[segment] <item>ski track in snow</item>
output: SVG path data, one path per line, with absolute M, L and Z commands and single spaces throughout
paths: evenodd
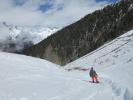
M 59 66 L 44 60 L 39 59 L 25 56 L 21 55 L 0 52 L 0 100 L 133 100 L 133 83 L 132 79 L 133 73 L 132 74 L 133 67 L 132 69 L 133 61 L 133 29 L 125 34 L 106 44 L 91 53 L 86 55 L 71 63 L 67 65 L 62 68 Z M 92 66 L 95 61 L 95 68 L 98 73 L 100 82 L 99 84 L 89 82 L 90 78 L 89 77 L 89 67 L 86 66 Z M 77 66 L 82 67 L 88 69 L 85 71 L 79 71 L 77 70 L 67 71 L 63 69 L 72 69 Z
M 100 78 L 105 87 L 104 86 L 105 90 L 104 90 L 105 92 L 107 88 L 107 92 L 103 94 L 107 96 L 105 98 L 100 96 L 102 94 L 102 90 L 99 92 L 94 92 L 94 94 L 90 95 L 87 100 L 125 100 L 133 100 L 133 94 L 131 86 L 132 87 L 133 87 L 132 85 L 128 86 L 128 82 L 133 85 L 132 79 L 132 75 L 130 71 L 132 65 L 133 58 L 133 54 L 132 50 L 133 46 L 133 30 L 130 31 L 123 35 L 104 45 L 96 50 L 88 54 L 73 62 L 65 66 L 66 69 L 73 69 L 78 66 L 80 70 L 80 67 L 84 67 L 84 69 L 88 69 L 87 66 L 92 66 L 104 73 L 107 70 L 106 75 L 108 75 L 108 78 L 104 77 L 104 76 Z M 119 80 L 114 80 L 114 81 L 111 79 L 115 78 L 115 73 L 116 75 L 116 77 L 120 77 Z M 119 81 L 124 80 L 125 77 L 125 82 L 122 81 L 122 85 L 119 85 L 121 84 L 116 82 Z M 101 66 L 104 68 L 99 68 L 96 66 Z M 115 70 L 111 70 L 114 69 L 118 70 L 118 73 L 117 71 L 114 73 Z M 96 98 L 96 96 L 102 97 L 100 98 Z M 121 74 L 125 74 L 125 75 L 121 75 Z M 94 62 L 95 64 L 95 65 L 93 64 Z M 113 74 L 110 73 L 112 72 Z M 112 75 L 114 76 L 109 76 Z M 131 64 L 129 64 L 130 62 Z M 127 65 L 127 69 L 126 67 Z M 126 77 L 124 76 L 126 75 Z M 128 67 L 129 66 L 131 67 Z M 120 70 L 122 71 L 119 71 Z M 131 83 L 130 82 L 131 80 Z
M 131 95 L 128 88 L 126 87 L 122 87 L 118 84 L 107 78 L 102 78 L 102 79 L 107 86 L 109 86 L 110 90 L 111 88 L 112 94 L 112 100 L 133 100 L 133 96 Z
M 97 84 L 98 83 L 90 83 L 87 85 L 100 85 L 100 88 L 97 88 L 97 90 L 100 89 L 99 91 L 96 91 L 91 94 L 88 95 L 91 95 L 84 100 L 98 100 L 96 99 L 94 98 L 101 94 L 103 94 L 104 95 L 107 89 L 107 95 L 109 95 L 111 95 L 110 96 L 112 98 L 106 99 L 109 100 L 133 100 L 133 97 L 131 93 L 128 88 L 119 86 L 119 84 L 117 84 L 111 80 L 107 78 L 103 77 L 101 78 L 101 82 Z M 103 96 L 103 99 L 98 99 L 101 100 L 105 100 L 107 96 L 104 98 Z M 83 80 L 83 81 L 88 82 L 87 80 Z M 109 94 L 108 94 L 108 92 L 109 91 L 112 91 L 110 92 L 109 93 Z M 111 94 L 110 93 L 113 93 Z

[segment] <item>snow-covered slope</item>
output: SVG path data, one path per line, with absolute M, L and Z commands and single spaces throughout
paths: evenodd
M 0 52 L 0 100 L 78 100 L 78 96 L 77 98 L 78 93 L 80 93 L 80 90 L 84 90 L 87 91 L 88 84 L 85 83 L 78 79 L 75 79 L 73 76 L 76 74 L 71 74 L 67 72 L 62 69 L 59 69 L 59 66 L 51 63 L 47 61 L 35 58 L 25 56 L 21 55 L 6 53 Z M 82 87 L 79 86 L 83 85 L 82 86 Z
M 82 70 L 89 70 L 90 67 L 94 67 L 97 71 L 99 73 L 99 77 L 102 83 L 103 85 L 104 83 L 104 89 L 102 89 L 102 91 L 97 89 L 90 99 L 86 99 L 89 100 L 129 100 L 133 100 L 133 71 L 132 73 L 133 69 L 133 30 L 130 31 L 112 41 L 104 45 L 98 49 L 79 59 L 65 66 L 66 69 L 69 70 L 75 70 L 73 69 Z
M 132 68 L 133 62 L 133 29 L 125 34 L 110 42 L 106 44 L 100 48 L 89 54 L 67 65 L 62 68 L 60 66 L 56 65 L 44 60 L 39 59 L 21 55 L 0 52 L 0 100 L 133 100 L 133 72 L 132 74 L 133 66 Z M 83 71 L 68 71 L 63 69 L 72 69 L 76 67 L 81 68 L 87 69 L 93 66 L 98 73 L 100 82 L 99 84 L 94 84 L 87 82 L 90 80 L 89 75 L 89 70 Z
M 119 37 L 118 37 L 112 41 L 108 43 L 107 43 L 99 48 L 88 54 L 71 63 L 70 63 L 65 66 L 66 68 L 79 67 L 85 68 L 92 67 L 97 67 L 101 69 L 102 66 L 102 69 L 110 66 L 114 66 L 119 63 L 125 63 L 122 61 L 126 61 L 125 62 L 133 58 L 133 54 L 132 56 L 133 50 L 133 30 L 132 30 L 130 31 L 129 31 L 123 35 L 122 35 Z
M 51 28 L 40 26 L 19 26 L 9 25 L 6 22 L 0 23 L 0 50 L 11 52 L 16 50 L 13 49 L 20 50 L 22 49 L 26 46 L 24 45 L 29 46 L 35 44 L 36 44 L 46 38 L 54 33 L 58 30 L 60 29 L 58 28 Z M 10 45 L 15 45 L 14 47 Z

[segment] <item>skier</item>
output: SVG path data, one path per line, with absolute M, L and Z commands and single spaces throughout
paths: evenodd
M 93 68 L 94 67 L 91 67 L 90 72 L 90 76 L 92 79 L 93 84 L 94 82 L 99 83 L 97 76 L 98 78 L 98 76 L 96 72 Z

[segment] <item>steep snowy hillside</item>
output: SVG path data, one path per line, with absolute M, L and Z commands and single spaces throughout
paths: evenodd
M 84 56 L 77 60 L 65 66 L 66 69 L 70 71 L 73 70 L 83 70 L 88 71 L 90 67 L 94 67 L 98 72 L 99 73 L 99 77 L 101 81 L 105 86 L 106 87 L 106 85 L 109 87 L 104 89 L 106 90 L 102 91 L 96 90 L 98 92 L 95 92 L 89 100 L 105 100 L 106 97 L 106 100 L 133 100 L 133 72 L 132 74 L 133 66 L 133 30 L 131 30 L 123 35 L 108 43 L 107 43 L 98 49 L 92 52 L 85 56 Z M 103 99 L 100 99 L 101 98 Z
M 57 31 L 59 29 L 57 28 L 51 28 L 40 26 L 19 26 L 9 25 L 5 22 L 1 23 L 0 24 L 0 50 L 4 51 L 13 52 L 17 50 L 20 50 L 24 48 L 28 47 L 41 41 Z
M 101 69 L 110 67 L 111 66 L 116 66 L 117 64 L 121 64 L 122 62 L 122 64 L 126 62 L 131 62 L 133 59 L 133 30 L 132 30 L 130 31 L 129 31 L 123 35 L 122 35 L 119 37 L 108 43 L 107 43 L 99 48 L 88 54 L 73 62 L 66 65 L 65 68 L 70 69 L 68 68 L 72 69 L 76 67 L 88 68 L 89 67 L 96 67 Z
M 87 69 L 93 65 L 98 73 L 100 82 L 99 84 L 91 83 L 87 82 L 90 80 L 89 75 L 89 70 L 83 71 L 67 71 L 63 69 L 65 68 L 60 68 L 60 66 L 53 64 L 47 61 L 35 58 L 25 56 L 21 55 L 0 52 L 0 99 L 3 100 L 133 100 L 133 72 L 132 74 L 133 66 L 132 68 L 133 62 L 133 29 L 125 34 L 106 44 L 100 48 L 89 54 L 81 58 L 76 61 L 64 66 L 67 70 L 74 69 L 75 67 Z
M 0 99 L 3 100 L 79 100 L 85 96 L 78 98 L 77 96 L 81 89 L 83 92 L 84 90 L 87 91 L 88 84 L 85 83 L 78 79 L 76 79 L 73 77 L 71 77 L 75 75 L 71 75 L 67 72 L 61 69 L 59 69 L 59 66 L 51 63 L 47 61 L 38 59 L 36 58 L 28 57 L 21 55 L 6 53 L 0 52 Z M 79 87 L 82 85 L 84 87 Z

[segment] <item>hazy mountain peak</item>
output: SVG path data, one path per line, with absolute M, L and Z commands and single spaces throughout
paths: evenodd
M 17 26 L 8 24 L 5 22 L 0 22 L 0 49 L 6 51 L 13 52 L 17 49 L 18 50 L 23 49 L 25 46 L 26 43 L 27 46 L 26 47 L 28 47 L 32 45 L 37 43 L 46 38 L 58 30 L 60 28 L 52 28 L 41 26 Z M 12 47 L 11 45 L 12 43 Z

